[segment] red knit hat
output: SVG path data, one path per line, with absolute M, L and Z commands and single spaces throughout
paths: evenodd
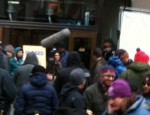
M 141 48 L 138 48 L 136 49 L 137 53 L 135 54 L 134 61 L 137 62 L 141 62 L 148 63 L 149 59 L 149 56 L 144 52 L 139 49 Z

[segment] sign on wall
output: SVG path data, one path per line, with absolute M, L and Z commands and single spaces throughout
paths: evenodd
M 44 47 L 40 46 L 27 45 L 23 45 L 24 56 L 24 60 L 28 52 L 34 52 L 36 55 L 38 59 L 40 65 L 44 66 L 46 69 L 46 49 Z

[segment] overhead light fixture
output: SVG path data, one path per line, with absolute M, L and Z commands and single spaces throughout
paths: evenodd
M 8 1 L 9 4 L 20 4 L 20 2 L 18 1 Z
M 21 3 L 18 1 L 8 1 L 8 9 L 7 10 L 10 21 L 13 21 L 13 14 L 15 11 L 15 5 L 17 5 Z

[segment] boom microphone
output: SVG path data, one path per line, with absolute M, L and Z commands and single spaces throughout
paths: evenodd
M 44 47 L 49 47 L 54 46 L 52 45 L 59 41 L 69 37 L 71 32 L 70 31 L 68 28 L 66 28 L 56 33 L 45 38 L 41 41 L 41 45 Z

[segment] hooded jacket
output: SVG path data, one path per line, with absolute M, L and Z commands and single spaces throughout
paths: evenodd
M 134 87 L 138 87 L 137 88 L 140 93 L 142 91 L 141 87 L 142 89 L 142 83 L 144 76 L 143 78 L 143 74 L 149 71 L 150 70 L 150 66 L 148 64 L 139 62 L 137 63 L 138 62 L 134 62 L 130 63 L 127 67 L 127 70 L 121 73 L 120 78 L 122 78 L 126 80 L 132 84 L 136 86 Z
M 10 66 L 11 75 L 14 76 L 15 70 L 20 66 L 23 64 L 23 57 L 19 57 L 18 59 L 17 54 L 19 51 L 23 51 L 24 50 L 20 47 L 16 47 L 15 50 L 14 56 L 15 54 L 14 58 L 10 58 L 9 60 Z
M 71 83 L 67 83 L 63 88 L 61 92 L 61 96 L 60 99 L 61 97 L 60 105 L 64 107 L 68 107 L 82 109 L 86 109 L 85 99 L 84 98 L 81 94 L 77 86 L 72 85 Z
M 9 72 L 10 72 L 10 68 L 9 59 L 3 50 L 0 50 L 0 61 L 1 59 L 0 67 L 8 71 Z
M 145 98 L 142 104 L 142 106 L 150 111 L 150 96 L 149 98 Z
M 126 68 L 124 64 L 122 62 L 118 56 L 111 56 L 108 61 L 108 64 L 112 65 L 115 69 L 116 74 L 116 78 L 118 78 L 118 77 L 122 72 L 126 70 Z
M 47 78 L 45 73 L 38 72 L 33 75 L 30 76 L 30 83 L 23 85 L 19 93 L 16 98 L 15 107 L 15 115 L 24 115 L 22 114 L 28 115 L 32 115 L 36 112 L 37 112 L 41 115 L 52 115 L 53 111 L 58 107 L 58 99 L 55 90 L 51 85 L 47 83 Z
M 14 78 L 14 82 L 15 82 L 17 88 L 20 89 L 22 85 L 28 82 L 29 81 L 29 77 L 34 66 L 37 65 L 38 65 L 38 60 L 34 52 L 29 52 L 27 55 L 23 65 L 18 67 L 15 72 Z
M 144 99 L 142 96 L 137 96 L 135 102 L 128 108 L 129 109 L 125 111 L 122 115 L 150 115 L 150 111 L 144 108 L 142 104 Z M 108 115 L 107 112 L 103 112 L 105 113 L 102 115 Z M 121 114 L 113 113 L 115 114 L 110 114 L 113 115 L 119 115 Z
M 4 66 L 3 67 L 3 62 L 1 59 L 0 64 L 0 110 L 4 110 L 4 114 L 6 114 L 6 112 L 9 112 L 10 106 L 10 104 L 14 101 L 16 94 L 16 88 L 14 82 L 12 80 L 10 75 L 8 71 L 7 71 L 3 68 Z M 4 55 L 0 55 L 0 58 L 4 57 L 2 56 Z

